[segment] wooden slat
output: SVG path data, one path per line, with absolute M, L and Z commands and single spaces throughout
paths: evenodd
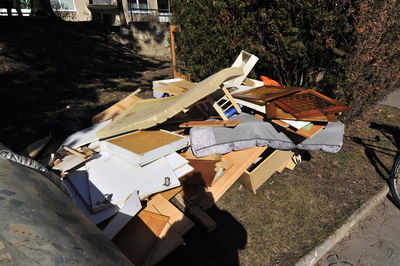
M 216 224 L 214 220 L 202 209 L 198 206 L 196 205 L 194 206 L 190 206 L 189 209 L 190 213 L 195 217 L 197 221 L 199 221 L 202 226 L 206 228 L 208 232 L 209 232 L 213 231 L 216 227 Z
M 226 88 L 227 87 L 223 86 L 222 89 L 225 94 L 225 95 L 232 104 L 238 113 L 241 113 L 241 109 L 240 108 L 236 102 L 235 100 L 230 93 Z
M 241 121 L 242 120 L 224 120 L 220 121 L 191 121 L 180 124 L 179 127 L 183 128 L 198 127 L 234 127 L 238 125 Z

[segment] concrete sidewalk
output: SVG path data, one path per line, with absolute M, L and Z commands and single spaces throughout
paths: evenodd
M 387 198 L 382 203 L 372 210 L 370 214 L 351 231 L 349 236 L 339 243 L 322 258 L 316 265 L 321 266 L 330 266 L 361 265 L 365 266 L 369 265 L 373 266 L 396 265 L 400 265 L 400 210 L 396 207 Z
M 370 214 L 351 230 L 348 237 L 340 242 L 324 256 L 320 260 L 316 265 L 321 266 L 334 266 L 361 265 L 365 266 L 369 265 L 373 266 L 400 265 L 400 211 L 387 197 L 381 204 L 371 210 Z M 400 89 L 397 89 L 382 101 L 380 104 L 388 105 L 394 107 L 400 108 Z

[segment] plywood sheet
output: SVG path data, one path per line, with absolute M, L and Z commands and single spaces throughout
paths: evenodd
M 198 101 L 216 91 L 223 82 L 229 78 L 239 76 L 243 74 L 243 69 L 239 67 L 237 68 L 229 68 L 222 70 L 199 83 L 194 87 L 190 89 L 185 93 L 178 96 L 174 96 L 160 99 L 151 99 L 135 101 L 128 109 L 115 118 L 113 122 L 108 125 L 97 132 L 97 136 L 101 138 L 109 137 L 126 132 L 141 129 L 145 129 L 156 125 L 163 122 L 192 105 Z
M 265 105 L 265 102 L 269 101 L 285 96 L 301 91 L 304 88 L 296 87 L 289 87 L 267 86 L 262 86 L 245 91 L 232 94 L 233 97 L 251 102 L 258 105 L 263 106 Z

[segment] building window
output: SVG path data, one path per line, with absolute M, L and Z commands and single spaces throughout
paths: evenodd
M 170 12 L 169 1 L 167 0 L 157 0 L 158 7 L 158 11 L 164 13 L 168 13 Z
M 74 0 L 50 0 L 50 2 L 54 11 L 76 11 Z
M 148 4 L 147 0 L 131 0 L 129 1 L 130 5 L 130 9 L 135 12 L 141 12 L 145 11 L 145 12 L 149 11 Z

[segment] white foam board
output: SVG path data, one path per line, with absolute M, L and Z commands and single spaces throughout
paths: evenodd
M 67 181 L 67 179 L 63 181 L 69 190 L 76 205 L 87 218 L 91 220 L 94 224 L 98 224 L 104 221 L 114 215 L 118 212 L 120 208 L 118 206 L 114 205 L 109 208 L 108 208 L 96 213 L 91 213 L 87 208 L 81 197 L 80 197 L 75 189 L 68 179 Z
M 139 191 L 140 198 L 144 198 L 150 194 L 169 189 L 180 185 L 179 181 L 172 169 L 165 158 L 162 158 L 142 167 L 129 162 L 119 157 L 104 151 L 102 151 L 99 158 L 89 161 L 86 165 L 90 181 L 100 190 L 102 194 L 113 194 L 111 201 L 114 204 L 119 204 L 125 201 L 132 191 Z M 165 178 L 166 177 L 170 178 L 170 182 L 169 186 L 164 186 Z
M 188 164 L 185 165 L 179 168 L 174 170 L 175 173 L 178 178 L 180 178 L 193 171 L 194 169 L 193 167 Z
M 301 121 L 287 120 L 283 120 L 282 118 L 281 122 L 282 121 L 297 129 L 300 129 L 307 125 L 311 123 L 310 121 Z
M 183 157 L 178 154 L 179 153 L 174 152 L 164 157 L 167 159 L 167 160 L 169 164 L 173 170 L 177 169 L 189 163 L 189 161 Z

